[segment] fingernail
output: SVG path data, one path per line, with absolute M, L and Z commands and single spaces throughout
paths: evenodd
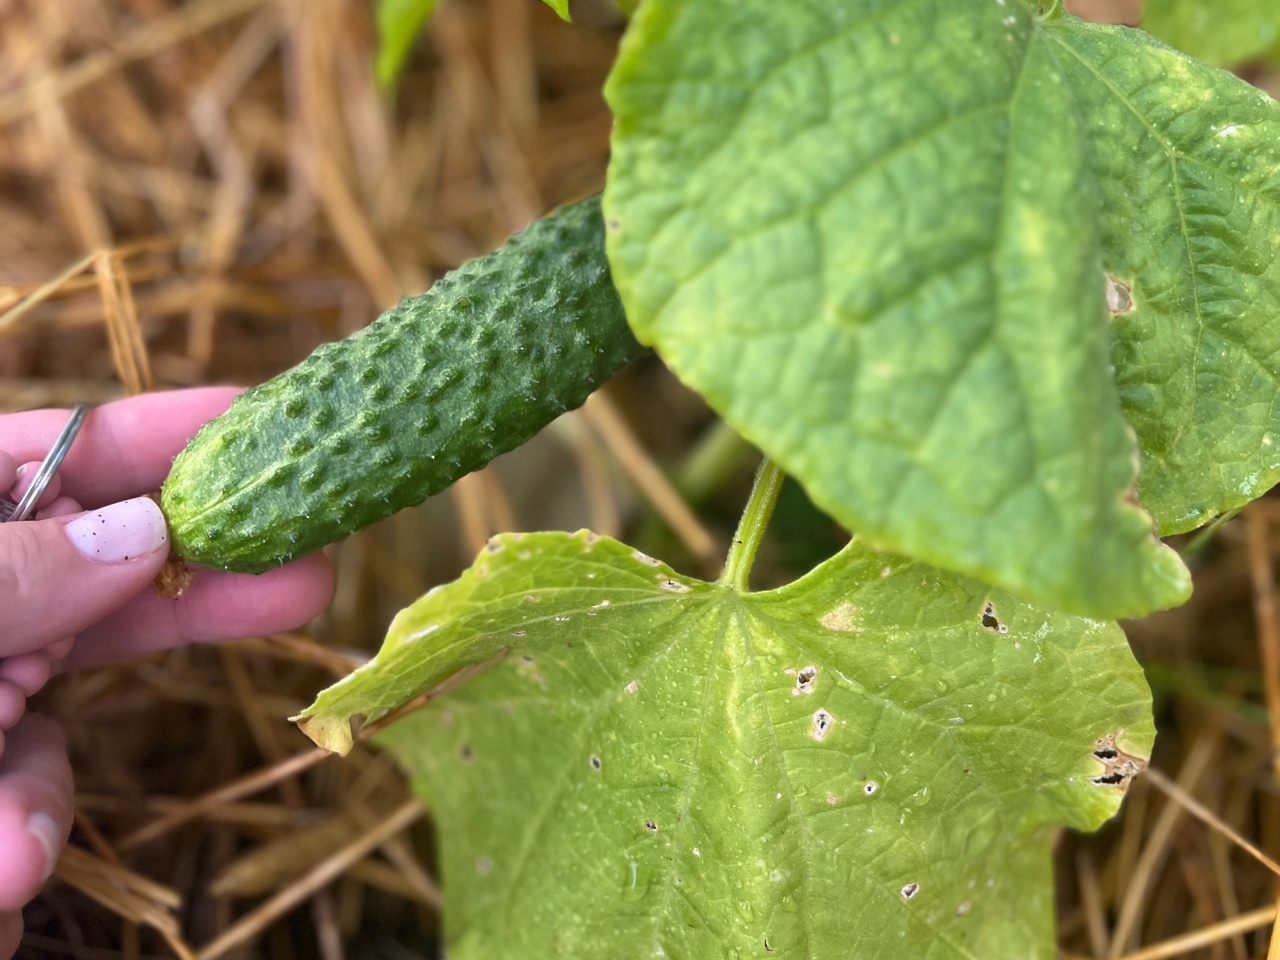
M 75 548 L 90 561 L 105 564 L 118 563 L 152 553 L 167 545 L 167 527 L 159 507 L 149 498 L 134 498 L 86 513 L 65 525 L 64 530 Z
M 51 816 L 42 811 L 36 811 L 29 815 L 26 822 L 27 831 L 44 849 L 46 856 L 46 866 L 42 878 L 46 880 L 52 875 L 63 839 L 61 831 Z

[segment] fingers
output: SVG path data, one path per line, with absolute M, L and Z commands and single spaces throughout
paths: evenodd
M 25 712 L 26 704 L 26 695 L 18 685 L 0 680 L 0 731 L 12 729 L 19 721 Z
M 17 469 L 15 482 L 9 492 L 9 498 L 15 502 L 19 501 L 25 494 L 38 473 L 41 463 L 32 461 L 23 465 Z M 56 473 L 47 483 L 36 502 L 38 508 L 50 506 L 57 498 L 60 492 L 61 482 L 59 477 Z
M 0 870 L 0 915 L 19 909 L 34 897 L 50 874 L 69 833 L 72 819 L 72 777 L 61 732 L 55 725 L 41 717 L 29 716 L 7 734 L 3 753 L 0 757 L 0 849 L 3 853 L 4 869 Z M 0 942 L 4 938 L 5 922 L 0 919 Z
M 240 390 L 228 387 L 213 387 L 144 395 L 108 403 L 91 411 L 60 470 L 61 493 L 85 504 L 99 505 L 159 489 L 174 459 L 203 423 L 223 412 Z M 0 417 L 0 447 L 16 465 L 43 460 L 67 420 L 68 412 L 60 410 L 39 410 Z M 0 484 L 4 483 L 4 462 L 0 459 Z
M 332 600 L 334 582 L 332 566 L 320 552 L 262 575 L 229 574 L 198 568 L 195 578 L 179 600 L 168 600 L 147 589 L 117 611 L 79 635 L 69 658 L 68 667 L 89 667 L 165 649 L 187 642 L 212 641 L 264 635 L 297 627 L 321 613 Z
M 36 516 L 37 519 L 45 519 L 55 517 L 64 517 L 83 512 L 84 508 L 76 501 L 68 497 L 59 497 L 53 502 L 39 510 Z M 41 500 L 46 499 L 42 496 Z
M 32 652 L 63 637 L 77 633 L 102 619 L 145 587 L 161 569 L 168 552 L 168 532 L 160 509 L 147 498 L 136 498 L 74 516 L 0 525 L 0 608 L 5 618 L 5 629 L 0 635 L 0 657 Z
M 23 697 L 34 696 L 48 680 L 52 670 L 51 647 L 38 652 L 8 657 L 0 661 L 0 688 L 7 684 L 16 687 Z M 0 730 L 13 725 L 0 722 Z

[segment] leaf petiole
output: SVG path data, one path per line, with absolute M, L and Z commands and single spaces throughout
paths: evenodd
M 748 592 L 749 575 L 761 542 L 777 501 L 785 475 L 772 460 L 765 458 L 757 469 L 752 490 L 727 554 L 724 570 L 717 583 L 741 593 Z

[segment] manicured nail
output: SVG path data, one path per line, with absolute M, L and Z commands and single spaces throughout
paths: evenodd
M 46 856 L 46 865 L 43 875 L 43 880 L 52 875 L 63 839 L 62 833 L 51 816 L 42 811 L 36 811 L 29 815 L 26 822 L 27 831 L 44 849 Z
M 74 546 L 82 555 L 92 562 L 107 564 L 123 562 L 152 553 L 167 545 L 167 527 L 159 507 L 149 498 L 134 498 L 86 513 L 65 525 L 64 530 Z

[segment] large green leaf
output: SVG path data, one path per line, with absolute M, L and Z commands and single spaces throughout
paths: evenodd
M 1143 28 L 1159 39 L 1203 61 L 1218 66 L 1233 66 L 1273 50 L 1280 36 L 1280 3 L 1275 0 L 1145 0 Z
M 1136 456 L 1110 372 L 1094 179 L 1075 105 L 1043 26 L 1015 0 L 840 0 L 819 4 L 781 4 L 768 0 L 646 0 L 634 19 L 606 92 L 617 118 L 605 205 L 614 277 L 636 333 L 730 422 L 804 484 L 816 503 L 879 544 L 1001 584 L 1035 599 L 1094 615 L 1134 615 L 1185 600 L 1190 581 L 1179 560 L 1152 537 L 1151 519 L 1129 500 Z
M 1129 780 L 1143 764 L 1153 736 L 1146 685 L 1118 627 L 1035 609 L 980 584 L 875 551 L 857 541 L 804 579 L 782 590 L 748 595 L 690 580 L 616 542 L 581 533 L 500 536 L 459 581 L 432 592 L 399 616 L 376 660 L 322 694 L 300 723 L 331 750 L 350 747 L 352 719 L 373 719 L 472 664 L 489 668 L 377 736 L 408 768 L 439 822 L 450 958 L 470 960 L 776 957 L 780 960 L 1052 958 L 1049 844 L 1054 823 L 1093 829 L 1114 811 Z
M 1101 221 L 1106 271 L 1127 288 L 1112 324 L 1115 340 L 1114 363 L 1126 415 L 1142 445 L 1141 500 L 1166 534 L 1189 530 L 1264 493 L 1280 479 L 1280 261 L 1276 256 L 1280 225 L 1280 107 L 1269 96 L 1235 78 L 1153 42 L 1139 31 L 1061 20 L 1042 28 L 1078 104 L 1101 197 Z

